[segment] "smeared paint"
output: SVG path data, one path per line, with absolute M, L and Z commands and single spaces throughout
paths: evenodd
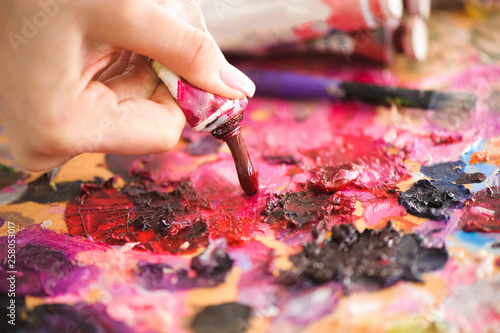
M 342 295 L 342 288 L 337 284 L 335 285 L 326 285 L 299 291 L 289 293 L 288 296 L 280 307 L 282 309 L 281 314 L 273 323 L 272 331 L 295 332 L 300 332 L 308 325 L 335 311 L 338 303 Z
M 213 154 L 217 153 L 219 149 L 223 142 L 210 135 L 203 135 L 190 143 L 187 149 L 192 156 L 201 156 Z
M 199 212 L 203 202 L 190 200 L 189 194 L 197 198 L 189 184 L 180 183 L 171 193 L 164 193 L 148 190 L 142 187 L 127 187 L 120 192 L 113 188 L 113 178 L 102 185 L 86 184 L 82 189 L 79 199 L 68 204 L 65 215 L 68 226 L 69 232 L 74 235 L 90 237 L 96 241 L 100 241 L 112 245 L 122 245 L 128 242 L 139 242 L 136 248 L 159 252 L 172 251 L 192 251 L 201 246 L 205 246 L 208 242 L 206 225 L 199 219 Z M 188 241 L 189 246 L 182 249 L 181 245 Z M 175 221 L 182 216 L 183 223 Z M 187 219 L 190 212 L 191 219 Z
M 433 179 L 437 180 L 441 180 L 449 182 L 453 182 L 456 184 L 468 184 L 479 183 L 483 182 L 487 178 L 484 174 L 479 172 L 473 173 L 465 173 L 466 162 L 461 161 L 450 162 L 446 162 L 435 164 L 428 166 L 421 166 L 421 172 L 425 175 Z
M 92 248 L 92 245 L 86 245 L 65 235 L 60 234 L 35 226 L 34 227 L 22 230 L 16 234 L 16 247 L 14 268 L 17 272 L 16 277 L 16 295 L 22 296 L 26 295 L 42 297 L 78 292 L 79 288 L 92 280 L 98 268 L 91 266 L 80 266 L 75 257 L 80 250 Z M 5 258 L 0 265 L 0 277 L 3 281 L 0 285 L 0 291 L 6 293 L 9 289 L 6 278 L 10 276 L 8 272 L 13 270 L 11 266 L 12 262 Z M 8 254 L 8 236 L 3 236 L 0 240 L 0 250 Z
M 352 164 L 347 164 L 336 167 L 326 167 L 320 168 L 315 177 L 309 183 L 311 187 L 315 192 L 322 193 L 334 193 L 340 190 L 344 189 L 353 183 L 358 177 L 360 173 L 356 166 Z
M 498 308 L 498 294 L 500 290 L 500 282 L 498 278 L 492 278 L 485 281 L 480 281 L 470 284 L 459 286 L 443 300 L 445 317 L 450 327 L 456 327 L 460 330 L 474 332 L 489 332 L 493 331 L 498 327 L 500 320 L 500 312 Z
M 478 173 L 466 174 L 465 173 L 456 178 L 454 183 L 459 184 L 470 184 L 481 183 L 486 180 L 486 176 L 482 173 Z
M 149 191 L 144 188 L 133 186 L 122 189 L 122 193 L 127 194 L 134 206 L 135 217 L 129 219 L 126 224 L 140 230 L 133 233 L 134 237 L 142 242 L 146 249 L 162 252 L 168 251 L 172 252 L 185 251 L 189 252 L 208 244 L 208 233 L 207 226 L 199 214 L 201 210 L 209 205 L 200 197 L 189 182 L 183 182 L 173 184 L 173 190 L 167 193 L 155 191 Z M 188 246 L 181 247 L 186 241 Z
M 136 156 L 121 155 L 107 154 L 105 158 L 106 167 L 116 175 L 122 177 L 126 181 L 130 181 L 131 179 L 130 175 L 131 171 L 130 172 L 130 167 L 133 163 L 137 161 L 138 157 Z
M 203 253 L 193 258 L 191 262 L 191 269 L 195 271 L 197 275 L 197 277 L 206 279 L 215 283 L 220 283 L 224 281 L 225 276 L 231 269 L 234 261 L 225 253 L 226 249 L 226 240 L 221 238 L 210 243 L 209 245 Z
M 288 165 L 297 165 L 301 162 L 300 161 L 296 156 L 290 155 L 265 155 L 263 158 L 268 164 L 273 165 L 285 164 Z
M 465 201 L 464 212 L 460 220 L 461 227 L 466 231 L 500 232 L 500 187 L 491 188 L 491 187 L 482 190 L 474 194 L 471 200 Z
M 29 217 L 23 216 L 21 213 L 17 212 L 3 211 L 5 212 L 0 212 L 0 218 L 7 221 L 12 222 L 22 227 L 27 227 L 35 224 L 35 220 Z
M 265 218 L 264 222 L 268 223 L 277 230 L 288 230 L 300 229 L 317 225 L 321 221 L 326 222 L 327 225 L 334 221 L 341 222 L 348 222 L 353 220 L 354 202 L 355 201 L 342 195 L 332 195 L 318 194 L 312 191 L 307 190 L 298 192 L 288 192 L 284 194 L 274 195 L 267 203 L 267 207 L 262 213 Z
M 143 261 L 139 262 L 136 269 L 136 274 L 142 285 L 149 290 L 165 289 L 170 290 L 183 289 L 187 289 L 199 287 L 213 287 L 223 282 L 230 271 L 232 267 L 233 262 L 225 252 L 225 247 L 226 243 L 224 239 L 220 239 L 211 243 L 203 253 L 193 258 L 189 270 L 181 267 L 174 267 L 168 264 L 160 263 L 150 263 Z
M 346 148 L 333 149 L 328 147 L 308 151 L 307 155 L 315 161 L 326 164 L 321 165 L 313 171 L 314 177 L 309 184 L 317 191 L 323 193 L 332 193 L 346 188 L 351 185 L 361 189 L 370 191 L 378 197 L 386 197 L 388 192 L 393 192 L 400 181 L 410 178 L 409 170 L 404 164 L 403 156 L 397 155 L 392 155 L 381 149 L 380 144 L 370 139 L 366 139 L 363 137 L 356 138 L 349 136 L 344 136 Z M 365 144 L 361 146 L 360 141 Z
M 80 196 L 76 201 L 68 203 L 65 216 L 69 232 L 73 235 L 88 237 L 112 245 L 121 245 L 132 242 L 139 242 L 134 248 L 161 253 L 189 253 L 207 245 L 209 238 L 214 239 L 225 237 L 230 245 L 244 243 L 252 239 L 254 233 L 258 231 L 259 215 L 261 210 L 260 197 L 248 199 L 244 196 L 230 197 L 226 200 L 220 201 L 220 191 L 211 187 L 222 185 L 204 177 L 199 179 L 194 178 L 197 187 L 203 188 L 203 192 L 196 190 L 190 182 L 174 182 L 163 188 L 164 192 L 150 190 L 143 186 L 131 185 L 119 191 L 113 187 L 113 178 L 102 185 L 90 183 L 83 186 Z M 200 186 L 202 182 L 206 182 L 207 186 Z M 224 216 L 218 213 L 225 210 Z M 235 191 L 232 185 L 230 191 Z
M 466 164 L 462 161 L 458 161 L 454 162 L 447 162 L 439 163 L 428 166 L 421 166 L 420 171 L 425 175 L 433 179 L 437 180 L 441 180 L 451 182 L 464 175 L 464 171 L 463 170 Z
M 90 183 L 86 184 L 81 188 L 79 199 L 68 203 L 65 214 L 65 218 L 68 228 L 69 233 L 76 236 L 88 237 L 98 242 L 102 242 L 112 245 L 122 245 L 129 241 L 137 241 L 129 237 L 127 227 L 127 223 L 128 219 L 134 217 L 133 212 L 133 205 L 128 196 L 119 192 L 113 188 L 113 178 L 101 185 Z
M 18 183 L 18 182 L 23 181 L 27 178 L 27 174 L 24 173 L 16 170 L 10 167 L 3 165 L 0 164 L 0 190 L 5 191 L 7 187 L 11 186 Z
M 473 153 L 470 159 L 470 164 L 476 164 L 484 162 L 489 162 L 490 160 L 489 152 L 482 150 Z
M 295 268 L 284 273 L 281 278 L 282 283 L 289 284 L 306 283 L 313 284 L 320 284 L 331 281 L 340 282 L 348 290 L 354 287 L 382 288 L 390 286 L 401 280 L 412 281 L 419 281 L 422 273 L 441 269 L 449 258 L 445 248 L 426 247 L 426 241 L 418 234 L 402 234 L 395 230 L 390 223 L 384 229 L 374 230 L 368 229 L 361 233 L 352 225 L 347 224 L 332 227 L 332 234 L 322 245 L 314 242 L 305 244 L 302 252 L 289 258 Z
M 439 181 L 422 179 L 418 181 L 408 190 L 399 194 L 398 202 L 412 215 L 438 220 L 442 220 L 450 218 L 454 210 L 462 207 L 464 201 L 470 198 L 471 194 L 469 190 L 462 185 L 457 185 L 450 183 Z
M 252 308 L 242 304 L 236 303 L 223 303 L 223 304 L 208 306 L 195 315 L 191 323 L 190 328 L 194 333 L 213 333 L 228 332 L 243 333 L 250 327 L 250 320 L 252 317 Z
M 46 173 L 41 176 L 32 182 L 28 183 L 28 187 L 26 191 L 15 203 L 20 203 L 30 201 L 43 204 L 58 202 L 62 202 L 75 199 L 78 195 L 82 183 L 81 181 L 71 182 L 65 182 L 56 184 L 56 190 L 51 183 L 52 181 L 50 173 Z M 99 180 L 95 181 L 99 183 Z
M 74 305 L 58 304 L 49 304 L 37 306 L 33 309 L 26 312 L 26 317 L 21 317 L 16 320 L 16 332 L 21 333 L 67 332 L 69 331 L 80 332 L 88 332 L 111 333 L 115 332 L 130 333 L 136 332 L 136 330 L 110 317 L 104 304 L 97 303 L 93 304 L 78 303 Z M 17 311 L 23 311 L 19 307 Z
M 254 308 L 257 313 L 265 317 L 271 317 L 276 316 L 279 305 L 282 298 L 281 293 L 282 291 L 271 271 L 272 262 L 275 258 L 276 254 L 272 249 L 260 242 L 254 241 L 239 247 L 231 249 L 231 257 L 234 261 L 234 265 L 241 271 L 241 276 L 238 282 L 238 301 Z

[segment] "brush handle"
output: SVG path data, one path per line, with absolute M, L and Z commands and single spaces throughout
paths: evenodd
M 316 76 L 293 73 L 289 72 L 270 70 L 244 70 L 244 72 L 255 84 L 257 88 L 256 94 L 273 97 L 299 99 L 338 99 L 343 95 L 339 89 L 341 82 L 334 79 Z

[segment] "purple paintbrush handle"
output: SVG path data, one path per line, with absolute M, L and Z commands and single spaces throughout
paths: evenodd
M 340 82 L 335 79 L 293 73 L 273 70 L 256 70 L 251 69 L 243 71 L 255 84 L 257 89 L 256 92 L 258 95 L 284 98 L 307 99 L 338 99 L 342 96 L 342 92 L 340 88 Z

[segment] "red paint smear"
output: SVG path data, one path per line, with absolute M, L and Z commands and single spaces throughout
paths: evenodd
M 213 239 L 225 237 L 230 245 L 241 245 L 253 239 L 254 234 L 259 231 L 260 213 L 264 204 L 263 197 L 255 196 L 249 199 L 245 195 L 220 199 L 221 192 L 213 189 L 211 178 L 206 178 L 207 185 L 204 189 L 217 196 L 218 200 L 209 203 L 192 188 L 185 189 L 183 183 L 174 186 L 180 194 L 171 196 L 175 192 L 163 193 L 151 191 L 143 187 L 130 187 L 119 191 L 113 188 L 113 179 L 102 185 L 84 184 L 79 198 L 68 204 L 65 215 L 69 233 L 75 236 L 89 237 L 96 241 L 112 245 L 122 245 L 129 242 L 138 242 L 134 249 L 151 251 L 157 253 L 190 253 L 208 245 L 209 237 Z M 158 226 L 158 212 L 173 213 L 173 224 L 164 230 L 144 227 L 149 224 Z
M 382 145 L 382 142 L 376 142 L 371 136 L 343 134 L 337 136 L 326 146 L 304 151 L 303 154 L 308 157 L 318 166 L 330 165 L 331 166 L 337 166 L 351 162 L 365 156 L 372 154 L 374 150 L 379 150 Z
M 471 232 L 479 231 L 486 232 L 500 232 L 500 188 L 496 187 L 492 188 L 487 188 L 475 193 L 473 197 L 464 204 L 464 214 L 460 220 L 460 224 L 464 231 Z
M 69 233 L 76 236 L 86 236 L 96 241 L 112 245 L 122 245 L 131 240 L 128 235 L 127 224 L 127 220 L 134 216 L 133 207 L 132 203 L 126 195 L 120 193 L 112 187 L 114 178 L 101 185 L 91 184 L 93 183 L 83 185 L 81 189 L 80 198 L 67 204 L 65 217 Z
M 210 232 L 210 238 L 215 239 L 221 237 L 226 237 L 229 245 L 241 245 L 251 240 L 255 234 L 259 234 L 262 228 L 261 222 L 262 220 L 260 213 L 264 209 L 267 196 L 263 193 L 258 193 L 253 196 L 249 197 L 244 194 L 237 183 L 237 179 L 232 175 L 234 172 L 234 166 L 232 161 L 229 160 L 225 162 L 212 163 L 206 164 L 200 167 L 191 175 L 191 179 L 199 195 L 210 203 L 210 209 L 205 210 L 201 213 L 207 222 Z
M 460 134 L 447 134 L 442 135 L 435 132 L 432 132 L 429 136 L 433 143 L 437 145 L 442 145 L 458 143 L 463 142 L 463 136 Z
M 345 135 L 338 138 L 336 144 L 311 150 L 304 153 L 319 167 L 313 170 L 314 177 L 311 185 L 316 184 L 315 190 L 324 193 L 331 193 L 342 190 L 351 185 L 369 191 L 379 198 L 386 198 L 389 192 L 393 192 L 397 189 L 396 185 L 400 182 L 410 178 L 409 170 L 404 164 L 403 156 L 390 154 L 382 148 L 382 144 L 368 137 L 360 136 Z M 351 171 L 333 172 L 333 170 L 343 171 L 346 165 L 351 165 Z M 319 190 L 321 186 L 324 190 Z
M 130 242 L 140 242 L 134 249 L 143 250 L 149 250 L 157 253 L 174 252 L 191 252 L 208 244 L 208 235 L 207 228 L 198 220 L 186 225 L 174 225 L 168 231 L 167 235 L 157 235 L 154 230 L 142 230 L 127 223 L 136 217 L 133 203 L 127 195 L 113 188 L 113 178 L 102 185 L 98 185 L 90 183 L 83 185 L 80 196 L 77 200 L 68 203 L 65 215 L 69 233 L 75 236 L 89 237 L 95 241 L 113 245 L 123 245 Z
M 359 175 L 359 172 L 355 165 L 351 164 L 346 164 L 338 167 L 333 167 L 329 166 L 320 168 L 320 169 L 314 178 L 310 180 L 310 185 L 313 190 L 319 193 L 333 193 L 344 189 L 353 183 Z

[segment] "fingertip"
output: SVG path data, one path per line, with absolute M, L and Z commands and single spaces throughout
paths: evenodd
M 242 72 L 238 69 L 224 60 L 221 65 L 220 72 L 220 77 L 223 82 L 228 86 L 241 92 L 249 98 L 253 97 L 255 93 L 256 87 L 252 80 Z

